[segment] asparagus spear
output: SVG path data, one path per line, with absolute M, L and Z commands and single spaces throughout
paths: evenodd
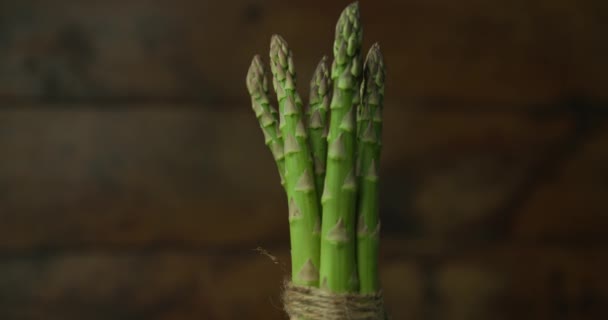
M 246 80 L 247 87 L 251 97 L 252 107 L 260 124 L 261 129 L 264 134 L 266 144 L 269 148 L 276 162 L 280 176 L 282 185 L 287 193 L 284 176 L 285 170 L 285 166 L 283 144 L 283 140 L 280 134 L 277 123 L 278 122 L 276 109 L 270 103 L 268 92 L 268 83 L 263 63 L 259 55 L 255 55 L 253 59 L 248 72 Z
M 327 154 L 327 131 L 328 127 L 327 120 L 327 114 L 330 102 L 331 90 L 331 81 L 327 65 L 327 57 L 323 56 L 314 73 L 310 85 L 310 90 L 308 116 L 308 125 L 311 148 L 314 161 L 315 182 L 317 193 L 322 195 L 325 175 L 326 160 Z
M 278 97 L 280 121 L 279 125 L 284 141 L 285 171 L 285 177 L 289 198 L 289 215 L 292 261 L 292 280 L 295 285 L 318 286 L 320 259 L 320 213 L 318 200 L 313 177 L 313 168 L 306 131 L 302 117 L 302 103 L 296 91 L 295 84 L 295 71 L 291 53 L 285 40 L 277 35 L 273 35 L 271 42 L 270 54 L 273 77 L 273 84 Z
M 333 95 L 330 106 L 331 112 L 328 140 L 328 155 L 324 190 L 321 202 L 323 214 L 321 246 L 321 269 L 320 273 L 321 287 L 333 292 L 351 292 L 358 290 L 358 277 L 356 273 L 354 218 L 355 220 L 356 184 L 354 159 L 355 145 L 355 117 L 356 107 L 359 102 L 359 91 L 361 79 L 361 62 L 360 51 L 362 32 L 359 20 L 359 9 L 357 3 L 353 3 L 344 9 L 337 24 L 333 50 L 334 56 L 331 73 L 333 84 Z
M 379 209 L 378 199 L 379 194 L 377 168 L 379 161 L 381 146 L 382 119 L 381 117 L 384 93 L 384 81 L 385 73 L 383 60 L 379 46 L 376 42 L 369 51 L 364 65 L 363 82 L 361 88 L 362 103 L 357 116 L 357 121 L 359 130 L 357 134 L 358 142 L 357 171 L 359 186 L 358 205 L 357 240 L 357 264 L 360 283 L 360 294 L 376 293 L 379 289 L 378 262 L 379 232 L 380 224 L 378 215 Z

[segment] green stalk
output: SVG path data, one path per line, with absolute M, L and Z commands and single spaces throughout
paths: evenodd
M 306 286 L 318 286 L 319 278 L 320 254 L 320 209 L 313 176 L 313 165 L 306 131 L 302 117 L 302 103 L 296 91 L 295 82 L 295 71 L 291 53 L 284 39 L 277 35 L 273 35 L 271 42 L 270 54 L 273 82 L 279 104 L 279 111 L 280 119 L 279 126 L 284 142 L 285 170 L 285 177 L 289 198 L 289 215 L 292 262 L 292 280 L 294 284 Z
M 357 136 L 358 140 L 357 171 L 359 186 L 358 205 L 357 240 L 357 264 L 360 283 L 360 293 L 365 294 L 376 293 L 380 288 L 379 284 L 378 265 L 379 231 L 380 231 L 379 212 L 378 166 L 381 148 L 382 119 L 381 117 L 384 93 L 384 81 L 385 73 L 383 60 L 378 43 L 372 46 L 367 56 L 364 67 L 364 77 L 361 89 L 362 102 L 357 117 L 357 122 L 359 130 Z
M 327 131 L 328 129 L 327 118 L 331 94 L 331 81 L 327 64 L 327 57 L 323 56 L 315 71 L 310 84 L 309 108 L 307 113 L 308 117 L 308 122 L 309 138 L 314 162 L 315 182 L 317 193 L 322 195 L 325 175 L 327 152 Z
M 265 139 L 265 143 L 269 148 L 276 162 L 281 180 L 281 184 L 287 192 L 284 176 L 285 170 L 285 162 L 283 142 L 278 126 L 277 111 L 270 103 L 268 89 L 268 83 L 263 63 L 258 54 L 253 59 L 248 72 L 246 80 L 247 87 L 252 100 L 252 107 L 259 122 Z
M 358 3 L 353 3 L 343 11 L 337 24 L 334 45 L 334 61 L 332 65 L 333 94 L 330 106 L 331 112 L 328 139 L 328 152 L 326 174 L 322 203 L 323 209 L 321 248 L 321 287 L 333 292 L 349 292 L 358 291 L 358 279 L 356 267 L 355 230 L 356 181 L 355 174 L 355 121 L 356 107 L 359 102 L 359 91 L 361 79 L 361 63 L 360 50 L 362 34 L 359 18 Z

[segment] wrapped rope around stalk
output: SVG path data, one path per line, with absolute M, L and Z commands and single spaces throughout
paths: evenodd
M 291 319 L 322 320 L 386 320 L 383 303 L 383 298 L 381 292 L 370 294 L 348 293 L 333 293 L 319 288 L 305 287 L 293 285 L 291 282 L 286 282 L 283 297 L 284 307 Z

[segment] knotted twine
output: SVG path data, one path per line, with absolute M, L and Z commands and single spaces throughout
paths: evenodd
M 333 293 L 317 288 L 305 287 L 293 285 L 291 282 L 286 282 L 283 297 L 284 307 L 291 319 L 322 320 L 385 320 L 385 314 L 383 304 L 383 300 L 381 292 L 370 294 L 346 293 Z

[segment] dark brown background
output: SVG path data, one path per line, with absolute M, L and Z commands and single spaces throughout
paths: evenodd
M 253 53 L 266 55 L 270 34 L 280 32 L 294 49 L 302 94 L 319 56 L 330 53 L 334 24 L 346 1 L 166 0 L 145 1 L 1 0 L 0 9 L 0 319 L 283 319 L 278 292 L 289 263 L 286 206 L 275 169 L 249 106 L 243 79 Z M 388 307 L 394 319 L 537 319 L 608 319 L 608 68 L 608 2 L 601 0 L 489 0 L 361 1 L 366 47 L 379 40 L 385 53 L 388 75 L 382 179 L 383 242 L 381 268 Z M 260 245 L 279 258 L 279 266 L 253 250 Z

